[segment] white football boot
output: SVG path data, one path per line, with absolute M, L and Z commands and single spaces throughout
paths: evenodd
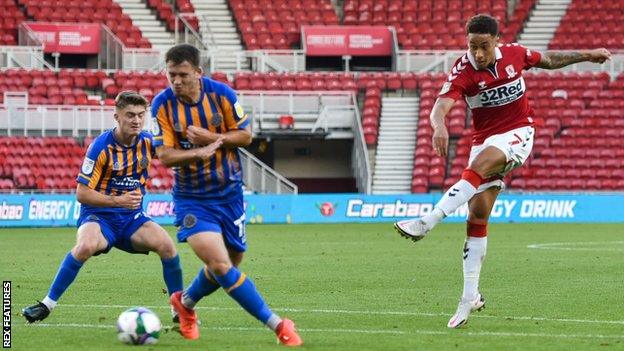
M 469 316 L 471 312 L 476 311 L 482 310 L 485 306 L 485 301 L 482 295 L 479 293 L 476 299 L 472 301 L 461 300 L 458 306 L 456 313 L 452 316 L 447 325 L 448 328 L 459 328 L 466 324 Z
M 394 227 L 399 234 L 404 237 L 416 241 L 423 239 L 430 230 L 426 224 L 420 219 L 408 219 L 410 220 L 405 220 L 394 223 Z

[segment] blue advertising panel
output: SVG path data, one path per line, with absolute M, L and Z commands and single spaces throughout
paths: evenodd
M 391 222 L 399 219 L 419 217 L 430 212 L 442 194 L 378 195 L 346 194 L 317 194 L 313 195 L 249 195 L 245 197 L 246 215 L 247 223 L 335 223 L 358 222 Z M 624 195 L 620 194 L 505 194 L 498 197 L 491 214 L 491 222 L 601 222 L 624 223 Z M 0 227 L 37 226 L 74 226 L 79 215 L 80 205 L 73 195 L 45 194 L 0 194 Z M 144 200 L 144 211 L 159 224 L 174 224 L 174 205 L 170 194 L 147 194 Z M 444 220 L 448 222 L 463 222 L 468 214 L 465 206 Z

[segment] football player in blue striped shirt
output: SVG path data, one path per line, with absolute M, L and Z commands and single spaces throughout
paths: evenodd
M 251 280 L 237 268 L 246 249 L 245 222 L 242 188 L 242 169 L 237 147 L 250 145 L 252 139 L 250 121 L 237 99 L 235 92 L 225 84 L 202 76 L 200 65 L 200 53 L 197 48 L 187 44 L 180 44 L 169 49 L 165 56 L 167 75 L 170 86 L 155 97 L 152 106 L 152 115 L 155 119 L 153 133 L 159 159 L 166 165 L 175 169 L 175 183 L 173 192 L 179 241 L 188 243 L 204 264 L 193 282 L 185 291 L 172 294 L 170 301 L 180 318 L 180 331 L 185 338 L 192 339 L 200 338 L 194 306 L 203 297 L 221 288 L 249 313 L 275 332 L 280 342 L 287 346 L 300 346 L 302 342 L 292 321 L 281 318 L 271 311 Z M 197 148 L 205 145 L 218 147 L 213 157 L 207 159 L 199 157 Z
M 26 308 L 21 312 L 29 323 L 45 319 L 56 305 L 58 300 L 74 280 L 82 266 L 90 257 L 106 253 L 113 247 L 132 253 L 141 253 L 156 252 L 161 258 L 164 280 L 169 294 L 183 289 L 182 271 L 174 243 L 164 229 L 150 219 L 142 210 L 142 202 L 150 164 L 154 152 L 152 135 L 142 130 L 148 102 L 144 97 L 134 92 L 122 92 L 116 97 L 114 117 L 117 123 L 116 127 L 103 133 L 94 140 L 88 150 L 77 178 L 77 200 L 82 204 L 78 221 L 77 241 L 75 246 L 64 258 L 45 298 L 37 304 Z

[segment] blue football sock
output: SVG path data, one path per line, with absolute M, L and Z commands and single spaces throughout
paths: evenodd
M 183 301 L 186 307 L 191 308 L 205 296 L 209 295 L 220 288 L 219 284 L 210 280 L 206 275 L 205 267 L 201 267 L 197 275 L 190 285 L 185 289 L 183 296 Z M 187 299 L 193 300 L 189 302 Z
M 183 288 L 183 284 L 182 269 L 180 265 L 180 259 L 178 254 L 174 257 L 169 259 L 163 259 L 161 260 L 163 268 L 163 276 L 169 295 L 170 295 L 177 291 L 181 291 Z
M 74 258 L 70 251 L 65 257 L 61 264 L 57 273 L 50 288 L 47 296 L 54 301 L 58 301 L 58 300 L 65 291 L 74 280 L 83 264 L 83 263 Z
M 265 324 L 273 314 L 272 312 L 259 293 L 253 283 L 245 274 L 240 272 L 236 267 L 232 267 L 224 276 L 213 275 L 217 281 L 231 297 L 235 300 L 249 313 Z

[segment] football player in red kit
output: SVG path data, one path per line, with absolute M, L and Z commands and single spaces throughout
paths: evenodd
M 575 52 L 536 52 L 517 44 L 499 44 L 498 22 L 493 17 L 486 15 L 476 15 L 469 20 L 466 27 L 468 51 L 456 61 L 441 90 L 429 117 L 433 128 L 433 145 L 436 155 L 447 157 L 449 135 L 444 120 L 456 100 L 463 97 L 472 113 L 473 127 L 473 142 L 467 168 L 463 172 L 460 180 L 449 188 L 429 215 L 419 218 L 395 222 L 395 229 L 403 236 L 417 241 L 421 239 L 436 225 L 464 204 L 468 202 L 467 236 L 463 252 L 464 289 L 457 311 L 448 322 L 448 328 L 458 328 L 465 324 L 471 312 L 483 308 L 485 301 L 478 288 L 480 270 L 486 252 L 488 218 L 499 192 L 504 189 L 503 176 L 524 163 L 530 154 L 535 133 L 533 125 L 533 111 L 529 105 L 522 71 L 534 67 L 552 70 L 583 61 L 602 63 L 609 59 L 611 55 L 605 48 Z

